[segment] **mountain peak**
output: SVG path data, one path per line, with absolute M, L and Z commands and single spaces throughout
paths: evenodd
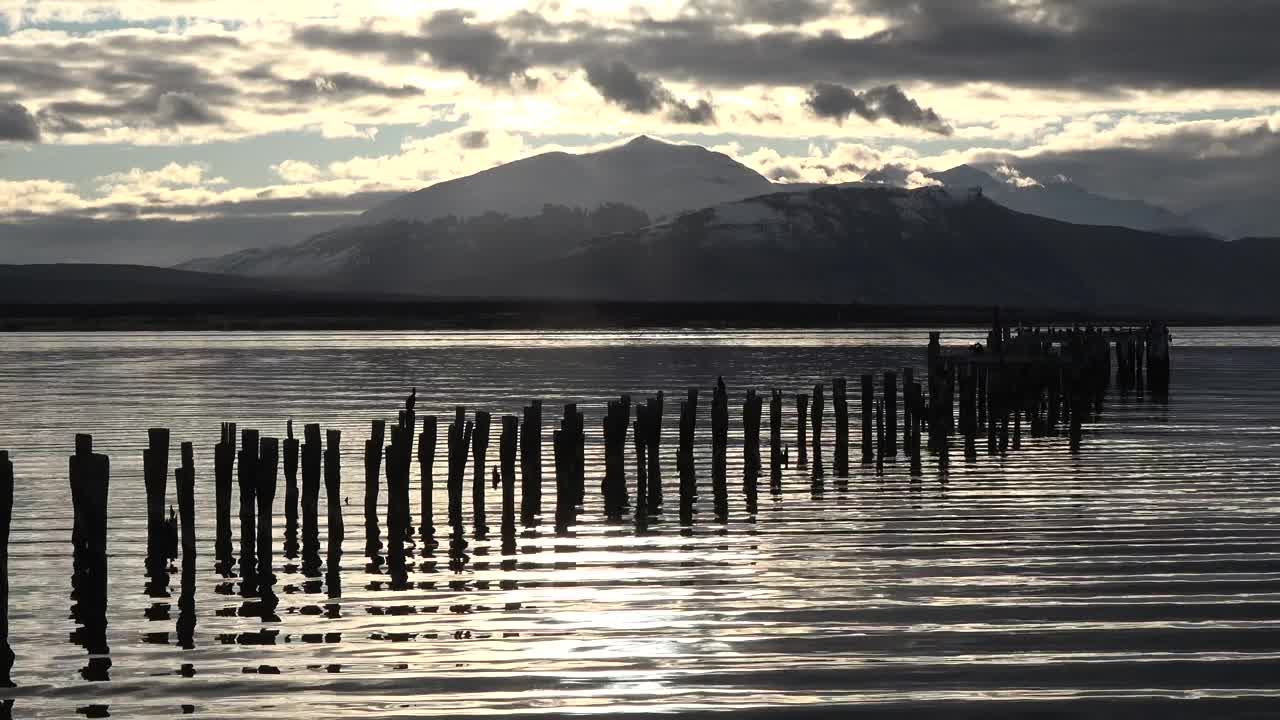
M 986 189 L 1000 186 L 1002 183 L 988 173 L 967 164 L 962 164 L 948 170 L 930 174 L 929 178 L 936 180 L 947 186 L 968 188 L 979 187 Z

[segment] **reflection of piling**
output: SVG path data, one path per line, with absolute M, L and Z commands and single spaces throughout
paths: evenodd
M 15 658 L 9 642 L 9 594 L 8 549 L 13 503 L 14 477 L 13 466 L 7 451 L 0 450 L 0 686 L 12 687 L 11 674 Z
M 385 439 L 385 420 L 378 419 L 371 422 L 371 437 L 365 442 L 364 463 L 365 475 L 364 500 L 365 534 L 366 538 L 365 553 L 376 565 L 380 560 L 380 553 L 383 548 L 378 520 L 378 502 L 381 479 L 382 456 Z
M 847 387 L 845 378 L 839 377 L 832 380 L 832 389 L 836 428 L 836 434 L 833 467 L 835 475 L 840 478 L 847 478 L 849 474 L 849 445 L 848 422 Z
M 422 430 L 418 438 L 418 447 L 417 451 L 420 476 L 420 519 L 419 534 L 428 547 L 434 541 L 433 496 L 434 485 L 433 471 L 437 437 L 437 420 L 435 416 L 423 416 Z
M 804 394 L 796 394 L 797 418 L 797 436 L 798 464 L 803 467 L 808 465 L 808 435 L 807 431 L 809 422 L 809 396 Z
M 780 390 L 775 389 L 771 391 L 770 408 L 770 478 L 771 492 L 780 492 L 782 476 L 782 444 L 781 433 L 783 402 L 783 396 Z
M 712 444 L 712 475 L 714 507 L 717 517 L 723 518 L 727 513 L 728 502 L 727 493 L 727 448 L 728 426 L 728 400 L 726 387 L 722 377 L 717 380 L 713 393 L 711 409 Z
M 273 503 L 277 488 L 279 465 L 279 442 L 277 438 L 261 438 L 256 492 L 257 508 L 257 527 L 258 581 L 263 593 L 269 592 L 268 588 L 274 584 L 273 565 Z
M 475 416 L 475 422 L 472 440 L 473 479 L 472 486 L 472 501 L 474 530 L 477 537 L 482 537 L 489 531 L 486 523 L 485 500 L 485 465 L 490 433 L 491 415 L 485 411 L 476 411 Z
M 812 474 L 813 479 L 822 479 L 825 474 L 822 451 L 822 432 L 825 406 L 824 391 L 822 384 L 818 384 L 813 387 L 811 414 L 811 419 L 813 431 Z
M 168 430 L 163 428 L 152 428 L 147 431 L 148 435 L 148 448 L 143 451 L 143 467 L 147 509 L 147 561 L 163 568 L 169 558 L 166 546 L 165 517 L 165 502 L 167 491 L 167 485 L 170 435 Z
M 326 431 L 326 445 L 323 458 L 323 469 L 326 494 L 328 550 L 328 568 L 332 573 L 338 567 L 342 551 L 342 544 L 345 534 L 345 525 L 342 511 L 341 480 L 340 430 L 330 429 Z
M 287 423 L 287 436 L 283 443 L 283 464 L 285 480 L 285 516 L 286 522 L 284 548 L 284 556 L 290 559 L 298 557 L 298 512 L 299 496 L 298 477 L 300 445 L 293 432 L 293 423 L 290 419 Z
M 255 574 L 257 565 L 255 548 L 256 538 L 256 492 L 258 481 L 259 435 L 258 430 L 246 429 L 241 431 L 241 444 L 238 456 L 238 470 L 237 479 L 240 501 L 240 541 L 241 589 L 243 594 L 251 594 L 257 587 Z
M 500 437 L 499 459 L 502 490 L 501 523 L 501 533 L 505 543 L 511 542 L 515 534 L 515 467 L 519 426 L 519 418 L 513 415 L 507 415 L 502 418 L 502 433 Z
M 301 469 L 302 479 L 301 494 L 303 575 L 309 577 L 313 577 L 319 574 L 318 504 L 321 481 L 323 449 L 321 443 L 320 425 L 307 423 L 304 427 L 304 438 L 301 450 Z
M 521 511 L 522 524 L 532 526 L 536 517 L 541 514 L 542 477 L 541 456 L 542 422 L 542 400 L 533 400 L 530 405 L 523 409 L 523 420 L 520 433 Z
M 215 555 L 219 571 L 225 574 L 229 573 L 234 561 L 232 554 L 232 535 L 230 517 L 230 507 L 232 491 L 232 481 L 235 457 L 236 427 L 234 423 L 222 423 L 220 441 L 215 447 Z
M 861 376 L 861 424 L 862 462 L 865 464 L 873 462 L 875 458 L 874 427 L 873 423 L 874 403 L 874 377 L 870 374 Z

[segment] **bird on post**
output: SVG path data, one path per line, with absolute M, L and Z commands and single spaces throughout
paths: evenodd
M 406 399 L 405 404 L 406 410 L 413 411 L 416 403 L 416 387 L 413 387 L 410 394 Z

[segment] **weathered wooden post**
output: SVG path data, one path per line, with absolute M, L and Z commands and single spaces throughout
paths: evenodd
M 908 434 L 908 441 L 905 448 L 910 457 L 910 469 L 913 476 L 918 477 L 922 474 L 921 451 L 921 429 L 923 397 L 923 388 L 918 384 L 914 382 L 904 388 L 907 398 L 904 404 L 910 410 L 906 416 L 911 420 L 907 428 Z
M 607 411 L 602 423 L 603 436 L 605 445 L 605 474 L 602 484 L 602 492 L 606 516 L 613 520 L 620 519 L 626 506 L 625 465 L 624 454 L 625 450 L 626 430 L 630 423 L 629 412 L 629 399 L 625 397 L 623 401 L 610 401 L 607 406 Z
M 1021 450 L 1021 418 L 1022 412 L 1020 408 L 1015 407 L 1013 414 L 1014 421 L 1013 428 L 1013 441 L 1012 446 L 1013 450 L 1017 451 Z
M 107 573 L 107 505 L 109 493 L 110 465 L 107 455 L 93 453 L 93 438 L 87 434 L 76 434 L 75 439 L 75 453 L 69 460 L 74 520 L 72 537 L 74 551 L 72 584 L 78 603 L 73 609 L 73 615 L 82 627 L 77 633 L 78 641 L 93 655 L 105 655 L 109 650 L 106 640 Z M 110 665 L 109 658 L 91 659 L 84 677 L 91 680 L 107 680 L 106 672 Z
M 570 480 L 569 471 L 570 464 L 568 443 L 568 432 L 565 428 L 566 420 L 561 419 L 561 429 L 556 429 L 552 431 L 553 443 L 554 473 L 556 488 L 555 521 L 555 529 L 557 533 L 564 533 L 570 524 L 571 502 L 569 487 Z
M 781 390 L 773 389 L 771 393 L 770 410 L 770 450 L 771 472 L 770 480 L 771 492 L 776 494 L 781 490 L 783 454 L 781 434 L 783 403 L 783 398 Z
M 462 494 L 467 454 L 470 448 L 472 429 L 471 423 L 465 419 L 465 408 L 458 406 L 455 410 L 455 420 L 449 425 L 447 441 L 448 464 L 447 481 L 448 505 L 448 518 L 450 526 L 462 526 Z
M 755 513 L 758 491 L 758 479 L 761 471 L 760 430 L 762 407 L 762 400 L 752 388 L 747 393 L 743 411 L 744 453 L 744 490 L 747 500 L 748 512 Z
M 519 426 L 519 420 L 514 414 L 502 417 L 502 433 L 500 437 L 500 467 L 502 487 L 501 532 L 504 539 L 513 539 L 515 534 L 515 467 Z
M 865 373 L 861 378 L 861 425 L 862 447 L 862 463 L 872 463 L 876 456 L 873 432 L 874 432 L 873 416 L 874 410 L 874 376 Z
M 808 464 L 808 426 L 810 421 L 809 414 L 809 396 L 805 394 L 796 394 L 797 418 L 797 433 L 798 465 L 805 468 Z
M 664 404 L 664 393 L 659 390 L 655 397 L 645 402 L 648 410 L 646 453 L 647 468 L 648 512 L 653 515 L 660 513 L 663 500 L 663 493 L 660 450 L 662 435 Z
M 679 443 L 677 461 L 680 483 L 680 509 L 681 523 L 687 525 L 692 521 L 693 504 L 696 498 L 696 477 L 693 456 L 693 448 L 697 409 L 698 393 L 697 389 L 689 389 L 686 400 L 680 403 Z
M 341 481 L 340 430 L 330 429 L 326 431 L 326 445 L 323 458 L 323 467 L 327 509 L 328 567 L 331 574 L 337 571 L 342 552 L 342 545 L 345 535 L 345 525 L 342 512 Z
M 303 575 L 309 577 L 318 575 L 320 566 L 318 528 L 318 505 L 321 482 L 323 451 L 319 424 L 310 423 L 304 426 L 304 440 L 301 450 L 301 499 Z
M 11 674 L 15 659 L 9 640 L 9 573 L 8 550 L 13 504 L 14 472 L 8 451 L 0 450 L 0 668 L 4 672 L 0 676 L 0 686 L 13 687 Z
M 1163 322 L 1156 322 L 1151 324 L 1148 332 L 1149 342 L 1147 355 L 1149 384 L 1152 392 L 1157 398 L 1168 397 L 1170 382 L 1170 336 L 1168 328 Z
M 822 479 L 825 475 L 825 471 L 822 452 L 822 430 L 825 407 L 824 390 L 822 384 L 816 384 L 813 389 L 811 411 L 813 452 L 812 475 L 813 479 Z
M 572 447 L 573 451 L 574 497 L 573 505 L 575 509 L 585 506 L 585 412 L 578 410 L 575 403 L 574 407 L 573 430 L 571 437 L 573 443 Z
M 422 431 L 418 438 L 418 457 L 420 476 L 420 535 L 424 543 L 429 547 L 434 543 L 433 502 L 433 471 L 437 437 L 437 420 L 434 415 L 423 416 Z
M 542 480 L 542 457 L 541 452 L 542 430 L 542 400 L 534 400 L 523 410 L 523 425 L 520 430 L 521 466 L 521 511 L 522 523 L 526 526 L 532 526 L 541 512 Z
M 912 402 L 910 394 L 914 385 L 914 369 L 909 367 L 903 367 L 902 372 L 903 422 L 903 448 L 905 453 L 910 454 L 911 450 L 910 444 L 913 431 L 912 417 L 916 410 Z
M 712 435 L 712 475 L 714 508 L 717 516 L 723 518 L 727 513 L 728 502 L 727 491 L 727 448 L 728 426 L 728 404 L 727 391 L 723 378 L 719 377 L 713 392 L 711 411 Z
M 194 493 L 194 464 L 192 442 L 183 442 L 180 447 L 180 467 L 175 469 L 175 479 L 181 528 L 181 544 L 184 572 L 188 567 L 192 567 L 196 556 Z
M 883 400 L 877 400 L 875 404 L 875 410 L 876 450 L 875 457 L 876 475 L 883 475 L 885 447 L 884 408 Z
M 883 377 L 883 390 L 886 421 L 886 457 L 897 457 L 897 437 L 898 431 L 897 416 L 897 397 L 898 393 L 897 382 L 897 374 L 892 371 L 886 371 Z
M 472 439 L 473 480 L 472 487 L 473 521 L 476 538 L 482 538 L 487 532 L 485 500 L 485 480 L 486 456 L 490 437 L 491 415 L 486 411 L 476 411 Z
M 257 507 L 257 549 L 259 562 L 257 577 L 262 593 L 266 593 L 275 580 L 273 572 L 273 540 L 272 535 L 273 513 L 273 503 L 277 488 L 279 465 L 279 441 L 275 438 L 265 437 L 260 439 L 260 453 L 259 457 L 256 493 Z
M 287 436 L 283 443 L 283 461 L 285 480 L 285 507 L 286 527 L 284 547 L 284 556 L 289 559 L 296 558 L 298 553 L 298 512 L 299 496 L 298 477 L 300 445 L 293 432 L 293 421 L 289 419 L 286 426 Z
M 849 449 L 847 387 L 845 378 L 840 377 L 833 379 L 833 398 L 836 427 L 836 435 L 834 457 L 834 473 L 839 478 L 847 478 L 849 474 Z
M 232 534 L 230 518 L 230 507 L 232 491 L 236 441 L 236 427 L 234 423 L 222 423 L 220 441 L 215 447 L 215 552 L 218 571 L 228 575 L 235 561 L 232 552 Z
M 256 572 L 257 562 L 255 548 L 257 527 L 256 522 L 256 493 L 258 478 L 259 434 L 257 430 L 243 429 L 241 433 L 237 480 L 240 500 L 241 592 L 247 596 L 257 590 Z
M 375 565 L 381 562 L 380 554 L 383 548 L 378 519 L 378 505 L 386 424 L 384 420 L 378 419 L 371 422 L 371 437 L 365 442 L 364 463 L 365 474 L 364 501 L 365 533 L 366 538 L 365 554 Z
M 634 520 L 638 528 L 646 527 L 649 512 L 648 473 L 646 449 L 650 439 L 648 425 L 653 408 L 651 400 L 642 405 L 637 403 L 636 414 L 632 431 L 634 450 L 636 459 L 636 501 L 634 511 Z
M 387 565 L 392 587 L 398 589 L 406 586 L 407 576 L 405 549 L 404 543 L 407 535 L 402 504 L 407 501 L 410 467 L 410 450 L 412 446 L 414 424 L 411 411 L 407 417 L 402 413 L 399 422 L 391 427 L 389 444 L 385 450 L 385 471 L 388 489 L 387 508 Z
M 144 450 L 143 469 L 147 503 L 147 564 L 149 568 L 163 568 L 170 556 L 165 545 L 165 502 L 167 491 L 169 448 L 170 435 L 167 428 L 151 428 L 147 430 L 148 438 L 148 448 Z

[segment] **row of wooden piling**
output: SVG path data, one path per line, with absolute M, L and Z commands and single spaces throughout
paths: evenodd
M 1123 391 L 1147 386 L 1154 395 L 1168 394 L 1169 334 L 1163 325 L 1127 330 L 1072 329 L 1068 330 L 1004 329 L 997 319 L 986 345 L 959 352 L 943 352 L 937 332 L 930 335 L 926 375 L 918 382 L 912 368 L 883 373 L 877 399 L 875 375 L 860 378 L 861 462 L 882 472 L 885 461 L 905 452 L 914 476 L 921 474 L 922 434 L 945 471 L 952 435 L 960 434 L 965 458 L 975 458 L 982 433 L 990 455 L 1021 448 L 1024 420 L 1032 437 L 1065 434 L 1078 446 L 1083 424 L 1097 415 L 1114 368 L 1115 383 Z M 338 430 L 327 430 L 322 447 L 320 425 L 307 424 L 300 443 L 289 421 L 284 442 L 225 422 L 214 451 L 216 569 L 231 578 L 238 567 L 242 595 L 267 594 L 274 581 L 272 516 L 281 465 L 285 481 L 285 557 L 301 555 L 304 574 L 319 574 L 318 506 L 321 490 L 327 495 L 329 572 L 336 573 L 345 534 Z M 433 497 L 437 426 L 434 416 L 416 417 L 412 396 L 388 435 L 385 421 L 375 420 L 365 443 L 365 553 L 377 566 L 386 561 L 393 588 L 407 583 L 406 544 L 418 536 L 427 548 L 435 544 Z M 110 464 L 87 435 L 77 435 L 69 466 L 73 513 L 73 618 L 77 621 L 76 639 L 92 654 L 86 677 L 105 677 L 107 516 Z M 662 514 L 666 499 L 660 460 L 665 396 L 660 393 L 639 403 L 627 395 L 609 403 L 602 424 L 606 467 L 600 488 L 606 516 L 618 521 L 630 511 L 641 528 Z M 146 497 L 148 573 L 162 581 L 169 561 L 182 555 L 184 586 L 180 607 L 190 609 L 195 557 L 194 454 L 191 442 L 180 443 L 179 465 L 173 469 L 178 507 L 165 512 L 170 444 L 168 429 L 150 429 L 142 463 Z M 520 415 L 503 416 L 493 486 L 501 488 L 501 530 L 505 547 L 515 548 L 517 458 L 519 463 L 519 520 L 529 527 L 542 515 L 542 403 L 534 400 Z M 461 535 L 467 463 L 470 455 L 472 522 L 478 539 L 488 532 L 484 501 L 491 415 L 458 407 L 446 431 L 448 517 L 455 549 L 466 544 Z M 585 502 L 585 417 L 575 404 L 567 404 L 552 437 L 556 491 L 555 528 L 561 532 L 573 525 Z M 824 438 L 827 389 L 821 384 L 795 396 L 797 460 L 818 484 L 825 477 Z M 680 522 L 690 524 L 698 497 L 694 457 L 699 391 L 691 388 L 678 404 L 677 475 Z M 711 486 L 716 517 L 725 519 L 729 502 L 727 467 L 730 393 L 720 377 L 711 397 Z M 752 513 L 762 471 L 760 437 L 764 398 L 748 389 L 742 408 L 743 494 Z M 13 499 L 13 466 L 6 452 L 0 451 L 0 572 L 5 666 L 13 666 L 7 639 L 7 540 Z M 850 475 L 849 396 L 845 378 L 834 378 L 830 388 L 834 419 L 832 473 L 842 480 Z M 776 492 L 791 455 L 782 434 L 785 397 L 776 389 L 769 394 L 770 488 Z M 414 531 L 409 492 L 415 446 L 420 486 L 418 529 Z M 234 554 L 230 508 L 239 489 L 239 559 Z M 635 495 L 627 489 L 627 434 L 634 443 Z M 378 511 L 384 480 L 386 488 L 385 546 Z

